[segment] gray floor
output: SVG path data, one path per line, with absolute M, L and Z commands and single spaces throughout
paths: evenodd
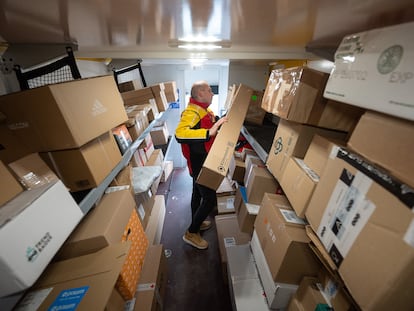
M 167 181 L 161 184 L 158 190 L 158 194 L 164 194 L 166 198 L 166 214 L 161 242 L 164 246 L 168 257 L 168 282 L 164 304 L 164 311 L 218 310 L 223 311 L 232 310 L 228 286 L 226 282 L 226 275 L 223 271 L 219 253 L 216 228 L 214 222 L 215 211 L 208 217 L 213 223 L 213 227 L 203 233 L 203 237 L 209 242 L 209 248 L 205 250 L 199 250 L 185 243 L 181 238 L 190 223 L 191 214 L 190 209 L 191 185 L 191 179 L 186 168 L 184 169 L 175 169 Z

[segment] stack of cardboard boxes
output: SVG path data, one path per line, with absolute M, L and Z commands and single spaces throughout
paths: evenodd
M 284 195 L 266 193 L 263 197 L 253 224 L 250 246 L 269 308 L 291 310 L 312 310 L 324 306 L 340 310 L 371 310 L 414 309 L 409 289 L 413 287 L 414 246 L 412 237 L 414 218 L 412 211 L 413 202 L 414 170 L 410 160 L 413 149 L 411 142 L 414 132 L 414 116 L 409 94 L 412 84 L 413 63 L 409 58 L 412 52 L 407 35 L 414 29 L 413 23 L 401 25 L 350 36 L 344 39 L 336 55 L 334 68 L 331 75 L 306 67 L 273 70 L 263 97 L 262 107 L 281 118 L 265 165 L 279 184 Z M 235 161 L 231 167 L 231 175 L 238 170 Z M 235 198 L 235 209 L 237 214 L 237 205 L 240 199 Z M 386 62 L 393 54 L 395 62 Z M 245 228 L 239 224 L 239 231 Z
M 134 190 L 130 171 L 135 163 L 163 170 L 163 155 L 161 150 L 154 148 L 150 135 L 146 135 L 142 146 L 144 161 L 135 161 L 141 157 L 131 157 L 131 162 L 117 174 L 105 193 L 85 215 L 71 195 L 83 190 L 88 191 L 98 186 L 119 163 L 126 151 L 148 125 L 148 115 L 153 111 L 147 104 L 129 116 L 136 131 L 134 139 L 124 139 L 121 144 L 115 140 L 129 135 L 125 125 L 128 119 L 125 104 L 112 76 L 101 76 L 45 86 L 0 97 L 0 109 L 2 117 L 0 136 L 4 138 L 0 155 L 1 188 L 9 190 L 1 193 L 0 238 L 7 252 L 0 256 L 1 270 L 5 272 L 0 287 L 0 297 L 27 291 L 19 306 L 26 305 L 42 310 L 52 307 L 76 307 L 80 310 L 122 310 L 126 302 L 137 310 L 158 310 L 162 308 L 162 293 L 166 282 L 163 248 L 160 241 L 165 211 L 165 198 L 155 194 L 163 174 L 159 173 L 148 188 L 152 195 L 146 203 Z M 153 282 L 145 292 L 152 293 L 152 299 L 143 298 L 140 274 L 147 275 L 143 282 Z M 142 217 L 140 212 L 144 205 L 146 214 Z M 25 228 L 25 234 L 17 233 L 21 228 Z M 156 267 L 149 263 L 160 263 Z

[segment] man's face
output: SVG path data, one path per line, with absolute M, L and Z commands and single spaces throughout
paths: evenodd
M 212 91 L 210 86 L 206 85 L 207 86 L 202 87 L 199 92 L 199 96 L 200 102 L 211 104 L 214 94 Z

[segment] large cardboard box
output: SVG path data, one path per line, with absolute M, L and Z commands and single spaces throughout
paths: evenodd
M 205 186 L 215 190 L 219 187 L 223 179 L 226 175 L 229 167 L 230 160 L 233 155 L 236 144 L 240 134 L 240 130 L 243 124 L 253 90 L 249 87 L 241 84 L 238 89 L 231 106 L 227 114 L 228 122 L 224 123 L 216 136 L 213 144 L 204 163 L 199 175 L 197 178 L 197 182 Z
M 41 186 L 47 183 L 53 183 L 59 180 L 55 173 L 51 169 L 41 158 L 38 153 L 32 153 L 28 155 L 21 158 L 16 161 L 9 163 L 9 166 L 17 177 L 22 185 L 28 190 Z
M 167 283 L 167 275 L 168 269 L 167 264 L 167 260 L 164 254 L 164 248 L 162 244 L 150 246 L 148 249 L 139 283 L 138 284 L 134 302 L 134 311 L 160 311 L 164 309 L 164 300 Z
M 120 242 L 131 241 L 131 246 L 116 284 L 118 291 L 125 300 L 131 299 L 134 295 L 148 244 L 148 240 L 145 234 L 142 226 L 135 209 L 135 203 L 132 195 L 129 190 L 121 190 L 107 193 L 106 193 L 96 207 L 87 214 L 62 247 L 56 257 L 60 260 L 81 256 L 95 252 L 103 248 Z
M 123 104 L 122 99 L 112 76 L 100 76 L 44 86 L 11 94 L 0 96 L 0 111 L 5 115 L 8 126 L 26 144 L 33 147 L 33 151 L 50 151 L 77 148 L 117 126 L 123 123 L 128 119 Z
M 124 229 L 126 228 L 132 212 L 135 208 L 135 203 L 130 191 L 126 190 L 123 190 L 106 193 L 94 208 L 88 212 L 67 240 L 59 251 L 56 257 L 59 261 L 88 254 L 95 252 L 109 245 L 120 242 L 124 233 Z
M 22 186 L 3 163 L 4 162 L 0 161 L 0 189 L 3 189 L 0 193 L 0 206 L 2 205 L 16 196 L 23 191 L 23 190 Z
M 98 186 L 116 166 L 121 160 L 121 153 L 112 134 L 108 132 L 79 148 L 57 151 L 40 153 L 40 156 L 72 192 L 93 188 Z
M 324 97 L 392 115 L 406 119 L 414 120 L 414 107 L 412 97 L 412 92 L 414 85 L 414 79 L 413 75 L 414 69 L 414 47 L 410 36 L 414 30 L 414 22 L 411 22 L 348 35 L 344 37 L 335 54 L 335 64 L 325 88 Z
M 53 263 L 49 265 L 40 279 L 26 294 L 19 306 L 24 310 L 78 310 L 82 311 L 99 310 L 104 310 L 107 305 L 114 290 L 114 286 L 129 249 L 129 243 L 118 243 L 107 247 L 95 253 L 66 260 Z
M 363 310 L 409 310 L 414 308 L 412 293 L 414 274 L 413 264 L 414 260 L 414 245 L 412 237 L 414 218 L 412 211 L 413 201 L 412 196 L 413 190 L 407 186 L 402 184 L 371 163 L 359 156 L 340 148 L 335 157 L 330 159 L 308 206 L 306 217 L 333 261 L 352 296 Z M 362 287 L 360 281 L 364 280 Z
M 358 118 L 362 114 L 363 109 L 330 100 L 326 100 L 322 95 L 329 75 L 325 73 L 304 66 L 273 70 L 268 82 L 263 105 L 270 112 L 284 119 L 310 125 L 339 130 L 346 131 L 350 131 L 354 126 Z
M 281 119 L 277 128 L 271 148 L 269 152 L 266 164 L 268 168 L 278 181 L 282 178 L 284 170 L 291 156 L 303 159 L 314 135 L 317 134 L 327 137 L 331 137 L 336 139 L 345 140 L 347 134 L 344 132 L 335 131 L 312 126 L 305 125 Z
M 310 240 L 306 233 L 305 226 L 305 221 L 296 216 L 285 196 L 266 194 L 263 200 L 258 214 L 256 218 L 254 226 L 264 254 L 275 282 L 291 284 L 299 284 L 303 276 L 317 276 L 320 269 L 320 263 L 309 247 Z
M 414 188 L 414 164 L 412 160 L 412 156 L 414 152 L 414 146 L 411 142 L 414 136 L 414 122 L 379 113 L 368 111 L 361 118 L 351 136 L 348 143 L 348 147 L 389 171 L 394 176 Z
M 61 181 L 51 184 L 47 184 L 42 187 L 23 192 L 19 195 L 2 206 L 0 210 L 0 244 L 6 251 L 0 252 L 0 268 L 2 277 L 0 279 L 0 297 L 23 291 L 33 285 L 59 249 L 83 216 L 82 212 Z

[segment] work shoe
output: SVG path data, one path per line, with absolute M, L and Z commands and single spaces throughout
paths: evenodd
M 188 231 L 187 230 L 184 236 L 183 235 L 183 240 L 187 243 L 199 249 L 207 249 L 208 247 L 208 242 L 201 237 L 199 233 L 191 233 Z
M 209 227 L 210 229 L 212 225 L 211 221 L 210 221 L 207 220 L 203 221 L 200 227 L 200 231 L 204 231 L 209 229 Z

